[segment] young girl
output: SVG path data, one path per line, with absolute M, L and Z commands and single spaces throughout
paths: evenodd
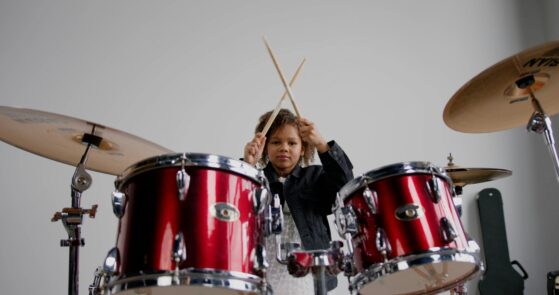
M 351 162 L 339 145 L 335 141 L 326 142 L 312 122 L 304 118 L 296 118 L 289 110 L 281 109 L 267 133 L 260 133 L 273 112 L 268 112 L 261 116 L 255 131 L 255 137 L 244 147 L 244 160 L 253 165 L 261 164 L 269 182 L 272 193 L 280 196 L 284 214 L 284 226 L 282 234 L 285 242 L 299 242 L 304 250 L 329 249 L 330 230 L 326 216 L 330 214 L 338 191 L 353 178 Z M 278 264 L 275 259 L 271 259 L 267 275 L 275 294 L 313 294 L 312 275 L 302 278 L 295 278 L 290 276 L 285 265 Z M 330 291 L 338 285 L 335 277 L 328 277 L 327 287 Z M 275 243 L 267 243 L 269 256 L 275 257 Z M 311 165 L 316 150 L 322 165 Z

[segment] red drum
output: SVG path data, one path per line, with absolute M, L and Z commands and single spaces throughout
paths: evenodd
M 352 234 L 353 262 L 357 274 L 350 284 L 350 289 L 359 290 L 359 294 L 431 294 L 450 289 L 468 279 L 482 268 L 479 256 L 479 248 L 475 242 L 467 238 L 453 202 L 451 180 L 441 169 L 426 162 L 406 162 L 386 166 L 369 172 L 347 183 L 340 191 L 340 196 L 345 207 L 350 209 L 357 225 L 356 233 Z
M 264 276 L 265 263 L 265 214 L 271 201 L 267 181 L 261 172 L 244 162 L 216 155 L 198 154 L 172 154 L 150 158 L 133 165 L 117 178 L 115 185 L 118 191 L 113 196 L 113 209 L 120 218 L 116 247 L 110 251 L 105 263 L 105 269 L 112 269 L 104 290 L 111 294 L 266 294 L 272 292 Z

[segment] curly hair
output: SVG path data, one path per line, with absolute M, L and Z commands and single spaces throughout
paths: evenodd
M 299 126 L 297 117 L 290 111 L 286 109 L 280 109 L 277 115 L 266 134 L 266 140 L 262 159 L 259 160 L 261 165 L 265 166 L 268 161 L 267 150 L 268 141 L 272 134 L 273 134 L 281 127 L 285 125 L 291 125 L 295 127 L 299 130 Z M 304 149 L 304 153 L 299 163 L 305 166 L 309 165 L 313 162 L 316 149 L 316 147 L 310 143 L 302 140 L 302 145 Z M 265 113 L 259 118 L 258 123 L 255 129 L 255 133 L 262 132 L 264 127 L 269 119 L 273 112 L 270 111 Z

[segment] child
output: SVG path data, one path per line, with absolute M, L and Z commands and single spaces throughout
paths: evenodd
M 338 191 L 353 178 L 351 162 L 339 145 L 335 141 L 326 142 L 318 131 L 314 123 L 305 118 L 296 118 L 289 110 L 281 109 L 266 135 L 261 132 L 272 112 L 268 112 L 261 116 L 255 131 L 255 137 L 244 147 L 244 160 L 253 165 L 261 164 L 269 182 L 272 194 L 279 194 L 284 211 L 284 227 L 282 236 L 287 238 L 289 242 L 300 242 L 304 250 L 328 249 L 331 240 L 330 230 L 326 216 L 330 214 Z M 278 265 L 274 258 L 268 271 L 268 277 L 275 294 L 313 294 L 311 275 L 304 278 L 296 278 L 289 276 L 286 265 Z M 327 284 L 328 289 L 332 291 L 337 285 L 337 278 L 329 276 Z M 306 279 L 310 284 L 310 290 L 303 291 L 296 285 Z M 311 165 L 316 150 L 322 165 Z M 267 252 L 270 256 L 275 256 L 275 250 L 268 247 Z M 266 243 L 271 245 L 266 245 L 275 248 L 274 243 Z

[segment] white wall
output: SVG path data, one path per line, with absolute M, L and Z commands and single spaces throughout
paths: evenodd
M 325 137 L 336 139 L 350 155 L 357 175 L 388 164 L 412 160 L 429 161 L 444 167 L 451 151 L 457 164 L 467 167 L 487 167 L 513 170 L 512 177 L 464 187 L 464 227 L 481 245 L 476 196 L 481 189 L 492 186 L 502 191 L 511 259 L 519 260 L 530 274 L 525 294 L 545 294 L 546 272 L 559 269 L 557 227 L 558 185 L 542 138 L 520 127 L 488 134 L 467 134 L 453 131 L 444 124 L 441 114 L 447 101 L 465 82 L 498 61 L 524 49 L 557 38 L 557 1 L 534 2 L 530 7 L 520 1 L 471 1 L 456 3 L 445 1 L 357 1 L 353 3 L 328 1 L 280 1 L 272 4 L 259 1 L 200 1 L 195 4 L 184 1 L 49 1 L 5 0 L 0 3 L 0 105 L 17 106 L 57 113 L 103 124 L 145 138 L 176 151 L 212 153 L 237 158 L 251 135 L 258 116 L 273 107 L 284 90 L 260 37 L 266 35 L 289 77 L 304 56 L 309 60 L 294 89 L 302 114 L 316 122 Z M 62 224 L 49 222 L 54 212 L 70 206 L 70 181 L 74 168 L 0 143 L 0 183 L 2 202 L 0 209 L 0 284 L 4 294 L 67 293 L 68 249 L 59 247 L 59 240 L 67 237 Z M 97 219 L 85 219 L 82 232 L 87 245 L 80 250 L 80 293 L 86 294 L 94 271 L 115 242 L 117 220 L 111 212 L 110 196 L 115 176 L 92 172 L 94 184 L 83 196 L 82 207 L 100 204 Z M 334 294 L 348 294 L 344 279 Z M 475 281 L 469 284 L 471 294 L 475 294 Z

